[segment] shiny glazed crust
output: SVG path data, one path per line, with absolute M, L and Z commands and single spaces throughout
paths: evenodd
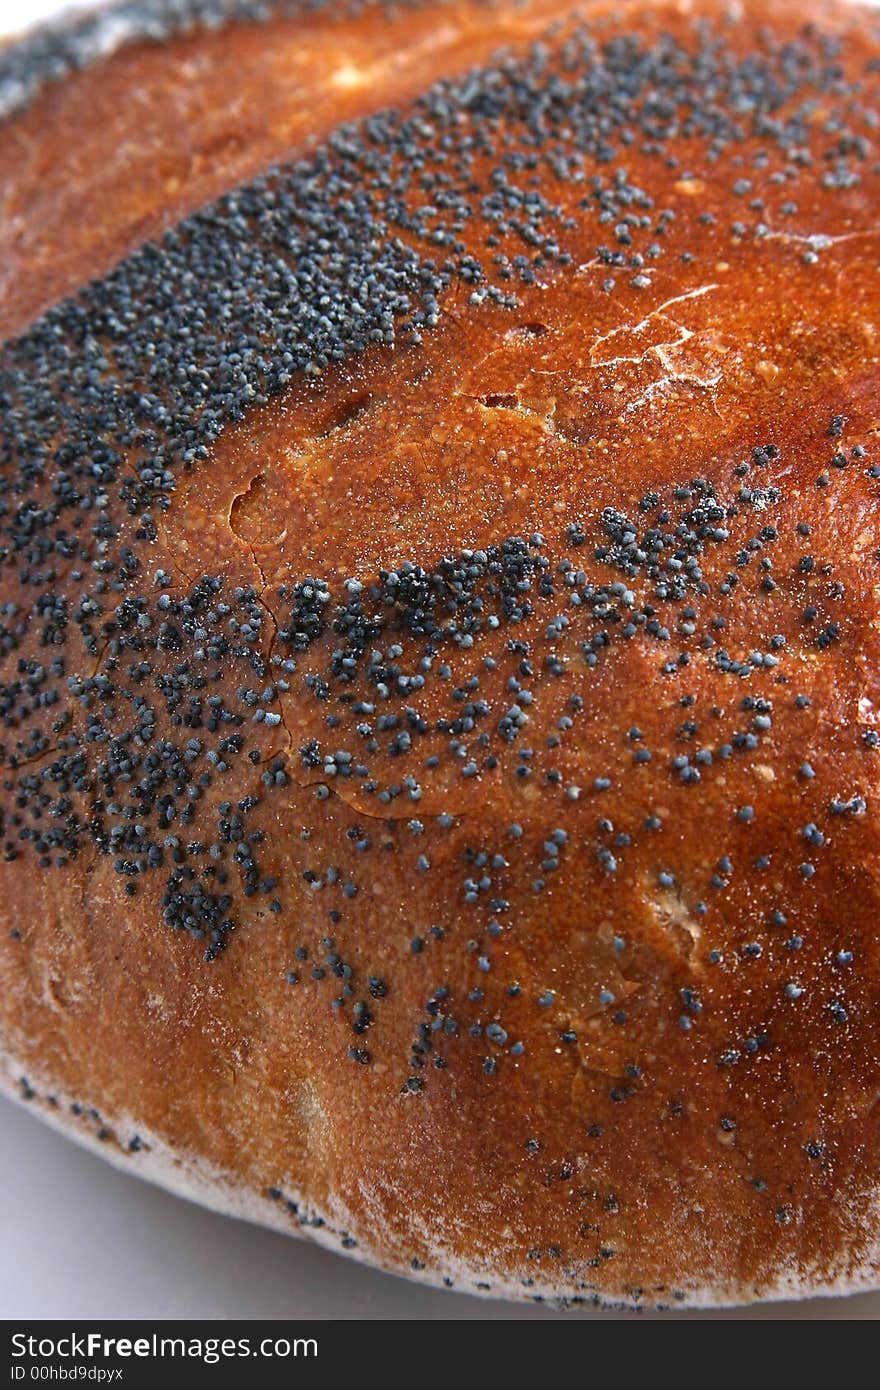
M 3 843 L 0 1026 L 8 1089 L 113 1159 L 210 1205 L 328 1242 L 376 1265 L 459 1288 L 526 1298 L 703 1304 L 868 1288 L 878 1282 L 880 911 L 880 422 L 878 243 L 880 19 L 851 5 L 709 4 L 427 3 L 401 8 L 181 6 L 147 0 L 75 50 L 42 37 L 0 63 L 0 266 L 0 685 Z

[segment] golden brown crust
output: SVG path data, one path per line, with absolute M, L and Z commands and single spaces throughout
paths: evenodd
M 7 337 L 21 330 L 35 315 L 214 197 L 254 176 L 272 163 L 307 151 L 340 123 L 385 105 L 409 101 L 438 78 L 453 76 L 489 57 L 500 44 L 493 0 L 453 0 L 438 6 L 418 6 L 391 22 L 387 8 L 370 3 L 350 18 L 339 7 L 278 17 L 264 24 L 237 23 L 171 38 L 161 45 L 136 43 L 50 87 L 5 125 L 0 170 L 4 199 L 0 241 L 0 333 Z M 506 39 L 527 42 L 543 32 L 558 6 L 554 0 L 530 0 L 508 21 Z
M 446 5 L 441 22 L 431 7 L 396 17 L 394 71 L 383 67 L 375 12 L 334 26 L 320 16 L 130 48 L 48 89 L 9 124 L 0 177 L 16 228 L 1 311 L 8 336 L 145 239 L 277 159 L 313 153 L 307 171 L 260 184 L 32 327 L 4 357 L 5 459 L 5 846 L 0 1035 L 30 1098 L 58 1092 L 120 1155 L 139 1134 L 265 1201 L 263 1219 L 327 1222 L 336 1240 L 382 1266 L 524 1296 L 706 1302 L 869 1286 L 877 1280 L 880 844 L 880 503 L 876 150 L 880 45 L 875 18 L 849 7 L 816 7 L 814 33 L 793 5 L 588 7 Z M 428 83 L 458 75 L 510 44 L 516 61 L 409 104 Z M 266 291 L 270 251 L 294 266 L 263 320 L 238 307 Z M 397 105 L 401 112 L 316 150 L 334 122 Z M 84 470 L 108 439 L 124 460 L 97 496 Z M 172 345 L 165 379 L 144 346 L 158 326 Z M 82 136 L 74 167 L 61 160 L 60 134 L 75 119 Z M 326 248 L 293 230 L 304 206 Z M 143 480 L 153 451 L 175 486 Z M 190 402 L 204 360 L 205 412 Z M 556 17 L 542 53 L 527 46 Z

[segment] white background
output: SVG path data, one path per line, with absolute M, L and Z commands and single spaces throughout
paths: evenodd
M 0 1318 L 217 1318 L 479 1319 L 633 1318 L 633 1314 L 583 1312 L 559 1314 L 528 1306 L 511 1305 L 429 1290 L 370 1270 L 316 1247 L 205 1212 L 125 1175 L 46 1128 L 24 1109 L 0 1100 L 0 1169 L 3 1195 L 0 1210 Z M 728 1311 L 714 1316 L 732 1319 L 803 1318 L 880 1319 L 880 1294 Z M 0 36 L 63 8 L 55 0 L 0 0 Z M 640 1315 L 687 1319 L 705 1314 Z
M 66 6 L 58 0 L 0 0 L 0 35 L 6 35 L 49 16 L 55 15 Z

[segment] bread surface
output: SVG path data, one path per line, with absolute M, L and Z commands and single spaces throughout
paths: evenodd
M 853 5 L 452 1 L 395 8 L 142 2 L 28 39 L 0 54 L 0 519 L 1 1039 L 6 1088 L 123 1166 L 222 1209 L 332 1244 L 378 1266 L 461 1289 L 535 1299 L 708 1304 L 873 1287 L 880 1262 L 880 372 L 880 15 Z

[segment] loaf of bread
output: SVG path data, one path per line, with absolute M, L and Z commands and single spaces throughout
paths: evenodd
M 414 0 L 398 5 L 218 0 L 131 0 L 30 35 L 0 52 L 0 637 L 2 890 L 0 1028 L 4 1088 L 122 1167 L 221 1210 L 320 1241 L 379 1267 L 458 1289 L 537 1300 L 701 1305 L 854 1290 L 880 1283 L 880 12 L 821 0 Z

